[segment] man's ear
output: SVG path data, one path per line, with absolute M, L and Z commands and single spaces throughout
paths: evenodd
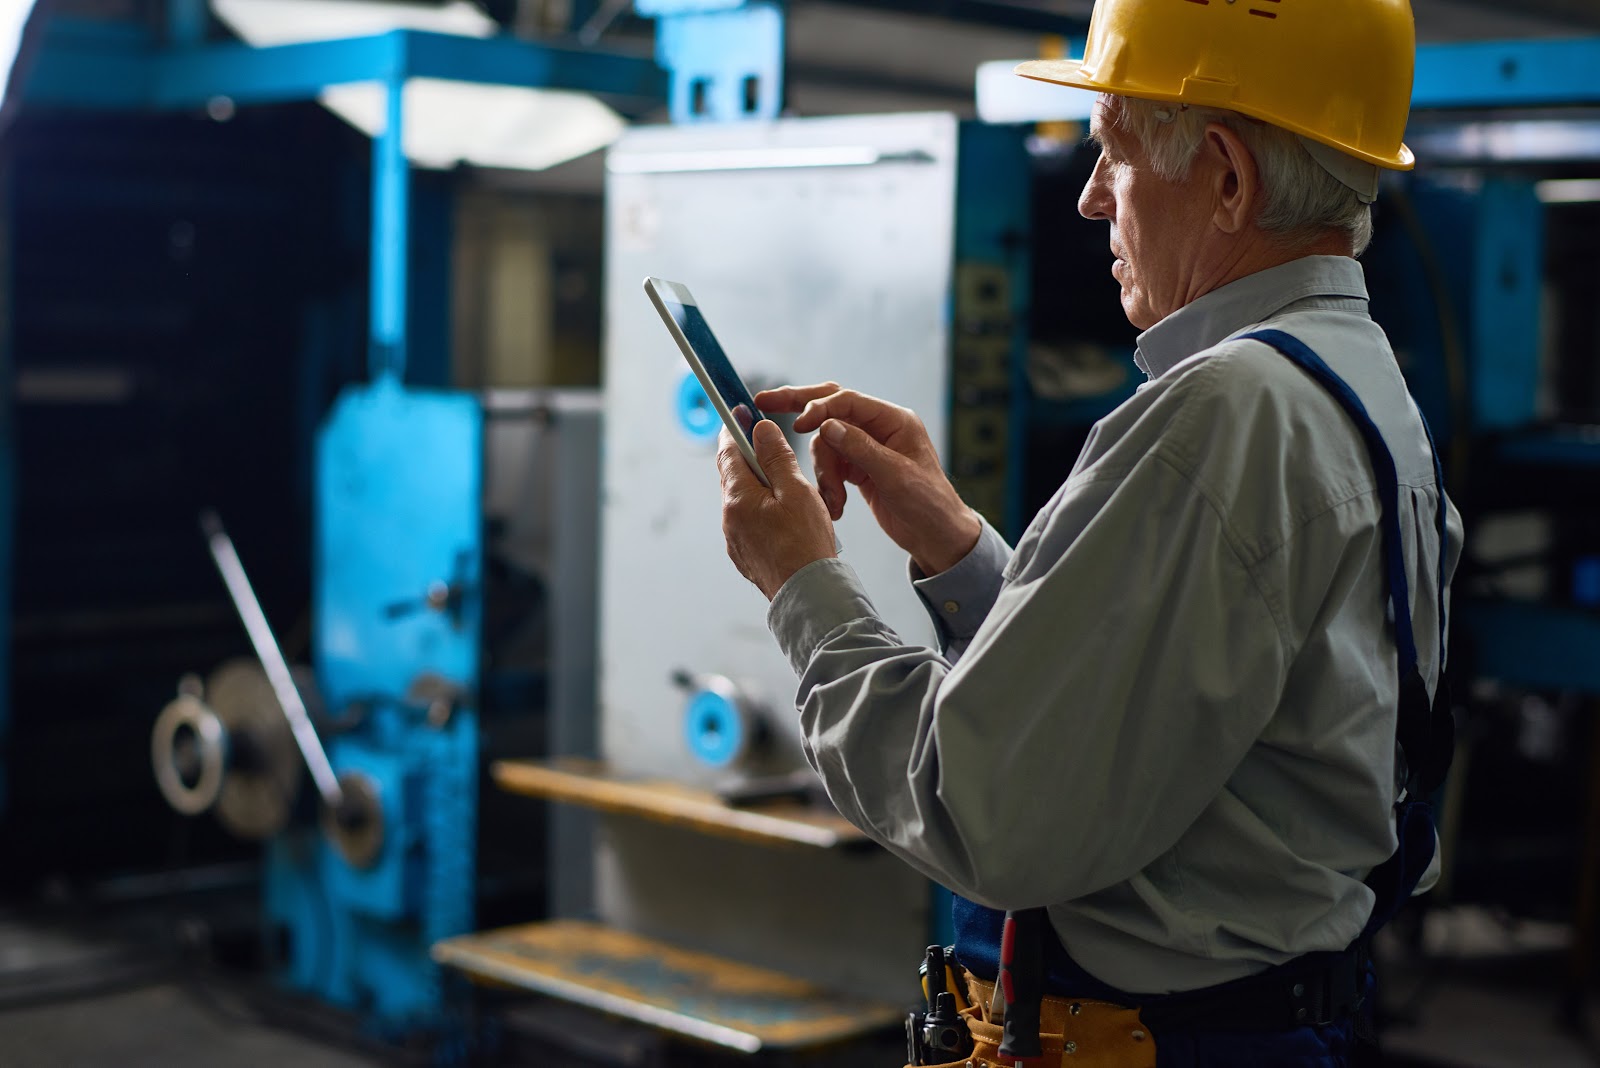
M 1259 209 L 1261 194 L 1259 171 L 1254 157 L 1236 132 L 1221 123 L 1211 123 L 1206 128 L 1201 154 L 1209 165 L 1207 169 L 1211 176 L 1214 199 L 1213 223 L 1224 233 L 1237 234 L 1252 224 Z

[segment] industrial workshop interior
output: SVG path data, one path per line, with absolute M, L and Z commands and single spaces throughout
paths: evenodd
M 0 0 L 0 992 L 0 1068 L 914 1066 L 1578 1068 L 1600 1059 L 1600 2 L 1579 0 Z

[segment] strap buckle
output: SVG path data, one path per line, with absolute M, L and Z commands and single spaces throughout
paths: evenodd
M 1360 1012 L 1365 1003 L 1364 976 L 1367 956 L 1364 946 L 1337 954 L 1323 967 L 1311 969 L 1305 974 L 1293 978 L 1288 988 L 1290 1016 L 1297 1026 L 1325 1027 Z

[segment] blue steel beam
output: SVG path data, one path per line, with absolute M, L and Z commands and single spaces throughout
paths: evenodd
M 168 44 L 185 47 L 194 47 L 203 44 L 209 20 L 209 6 L 206 0 L 168 0 L 166 5 L 167 18 L 166 27 Z
M 1472 43 L 1423 46 L 1418 51 L 1413 107 L 1420 109 L 1443 108 L 1550 106 L 1600 103 L 1600 36 L 1574 39 Z
M 152 76 L 148 106 L 164 109 L 195 108 L 220 95 L 242 105 L 277 103 L 314 99 L 328 86 L 371 81 L 387 81 L 404 75 L 405 45 L 403 33 L 394 32 L 370 37 L 257 48 L 241 44 L 216 45 L 198 49 L 159 53 L 150 57 Z
M 509 37 L 478 39 L 412 31 L 405 34 L 405 76 L 490 84 L 562 89 L 663 102 L 667 96 L 668 77 L 651 56 L 532 44 Z
M 118 109 L 179 109 L 198 107 L 219 96 L 247 105 L 315 99 L 327 86 L 422 77 L 477 83 L 572 90 L 639 99 L 664 100 L 667 92 L 667 77 L 650 57 L 539 45 L 510 38 L 470 38 L 403 29 L 375 36 L 257 48 L 236 43 L 175 50 L 133 49 L 65 33 L 45 49 L 24 93 L 28 101 L 37 104 Z

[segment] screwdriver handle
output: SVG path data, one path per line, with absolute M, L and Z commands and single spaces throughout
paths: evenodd
M 935 1011 L 937 994 L 945 988 L 945 968 L 943 947 L 938 945 L 929 945 L 926 950 L 925 958 L 920 969 L 924 996 L 927 1006 L 927 1010 L 930 1014 Z
M 999 978 L 1006 1003 L 1003 1038 L 999 1051 L 1001 1057 L 1013 1062 L 1043 1059 L 1040 1035 L 1040 1019 L 1043 979 L 1043 939 L 1046 914 L 1042 908 L 1006 912 L 1003 929 Z

